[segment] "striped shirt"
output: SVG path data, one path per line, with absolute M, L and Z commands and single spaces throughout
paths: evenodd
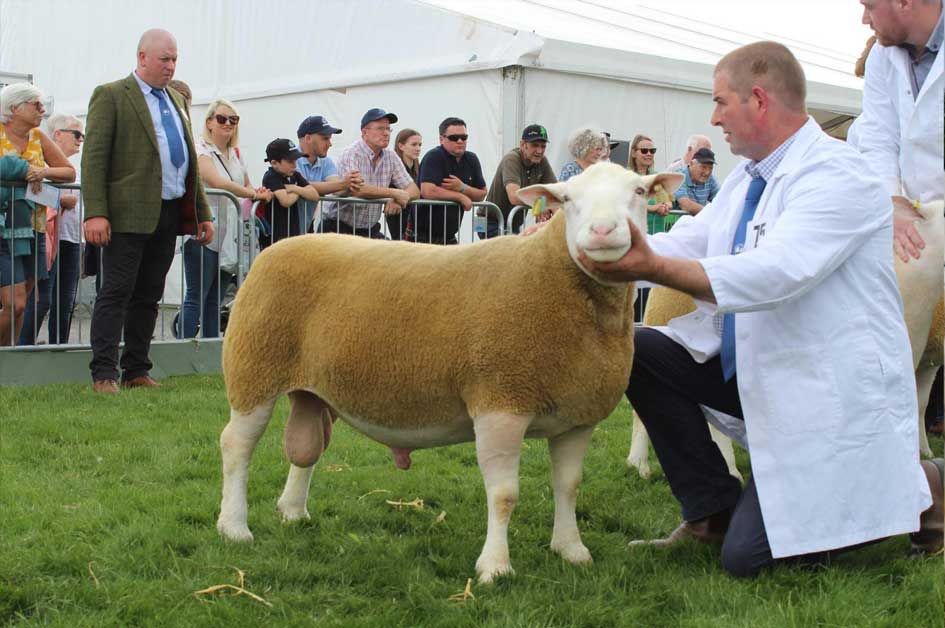
M 745 165 L 746 172 L 752 177 L 760 177 L 764 179 L 766 183 L 769 182 L 786 153 L 802 128 L 802 127 L 771 153 L 760 161 L 751 161 Z M 713 316 L 713 321 L 716 333 L 721 339 L 723 324 L 723 314 L 717 313 Z
M 373 151 L 362 138 L 342 151 L 337 163 L 338 174 L 342 177 L 355 170 L 359 171 L 366 185 L 387 188 L 405 189 L 413 182 L 402 161 L 393 150 L 384 148 L 375 162 Z M 350 226 L 358 228 L 369 228 L 378 222 L 383 214 L 384 202 L 366 203 L 326 203 L 323 211 L 326 218 L 337 218 Z

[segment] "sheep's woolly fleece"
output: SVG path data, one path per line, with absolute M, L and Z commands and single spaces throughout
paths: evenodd
M 648 327 L 657 326 L 665 326 L 670 320 L 687 314 L 695 310 L 696 306 L 692 297 L 682 292 L 662 286 L 655 286 L 650 291 L 646 304 L 643 320 L 643 324 Z
M 312 390 L 333 407 L 380 424 L 399 427 L 420 427 L 486 411 L 505 411 L 521 415 L 554 413 L 579 425 L 595 424 L 607 417 L 622 397 L 629 374 L 633 350 L 632 283 L 618 290 L 601 286 L 579 270 L 566 249 L 564 212 L 558 212 L 547 227 L 528 237 L 503 237 L 466 246 L 447 247 L 383 241 L 331 234 L 294 237 L 280 242 L 261 253 L 237 295 L 224 341 L 223 366 L 231 408 L 245 412 L 290 390 Z
M 924 352 L 920 363 L 926 364 L 939 365 L 943 364 L 943 354 L 945 342 L 945 298 L 939 300 L 935 308 L 934 312 L 927 345 Z

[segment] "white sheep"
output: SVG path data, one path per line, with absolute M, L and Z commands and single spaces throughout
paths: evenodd
M 580 250 L 598 262 L 618 260 L 631 247 L 628 218 L 644 226 L 648 191 L 658 183 L 673 190 L 683 178 L 676 174 L 641 176 L 605 162 L 564 183 L 523 188 L 518 195 L 532 204 L 544 195 L 549 207 L 564 206 L 545 228 L 530 237 L 505 237 L 465 246 L 447 247 L 372 240 L 331 234 L 289 238 L 267 249 L 255 262 L 234 303 L 223 348 L 223 367 L 231 413 L 220 440 L 224 475 L 219 530 L 229 540 L 252 540 L 247 523 L 246 485 L 251 454 L 269 421 L 277 396 L 288 394 L 291 405 L 285 433 L 286 452 L 292 464 L 278 507 L 286 521 L 308 518 L 306 503 L 313 466 L 329 443 L 332 421 L 338 417 L 367 436 L 392 448 L 399 466 L 408 467 L 410 450 L 474 441 L 485 486 L 488 511 L 487 536 L 475 568 L 482 583 L 511 572 L 507 536 L 510 517 L 518 499 L 518 466 L 523 438 L 548 438 L 556 510 L 550 548 L 575 565 L 592 562 L 576 525 L 575 506 L 583 458 L 595 425 L 610 414 L 626 390 L 633 350 L 633 284 L 600 283 L 575 262 Z
M 935 317 L 936 308 L 943 296 L 943 261 L 945 254 L 945 201 L 922 203 L 919 211 L 921 219 L 915 221 L 915 227 L 925 242 L 925 248 L 921 251 L 920 260 L 912 259 L 904 264 L 897 255 L 895 268 L 903 302 L 904 316 L 909 335 L 916 377 L 919 410 L 918 419 L 921 456 L 931 457 L 932 453 L 928 441 L 924 421 L 924 416 L 935 374 L 942 361 L 942 343 L 932 343 L 931 350 L 927 351 L 930 337 L 940 338 L 942 320 Z M 937 320 L 937 326 L 932 324 Z

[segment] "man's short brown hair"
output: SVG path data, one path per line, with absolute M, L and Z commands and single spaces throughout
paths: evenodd
M 745 102 L 750 95 L 753 86 L 760 86 L 790 109 L 806 113 L 806 79 L 801 65 L 787 47 L 779 43 L 768 41 L 762 41 L 743 46 L 725 55 L 716 66 L 714 74 L 725 73 L 728 79 L 730 88 Z

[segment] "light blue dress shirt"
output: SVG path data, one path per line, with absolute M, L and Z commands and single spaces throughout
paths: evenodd
M 162 170 L 162 191 L 161 195 L 163 200 L 177 199 L 184 196 L 186 187 L 186 178 L 189 166 L 189 155 L 184 128 L 178 113 L 169 94 L 166 94 L 174 122 L 177 128 L 184 146 L 184 161 L 179 168 L 174 166 L 171 161 L 169 145 L 164 130 L 161 117 L 159 99 L 151 93 L 152 87 L 142 80 L 136 73 L 132 73 L 142 91 L 152 119 L 157 140 Z
M 313 165 L 307 157 L 303 156 L 296 161 L 297 169 L 309 183 L 323 182 L 330 176 L 340 177 L 334 162 L 329 157 L 317 158 Z M 314 218 L 316 207 L 316 203 L 300 198 L 298 202 L 301 224 L 306 226 L 311 225 Z

